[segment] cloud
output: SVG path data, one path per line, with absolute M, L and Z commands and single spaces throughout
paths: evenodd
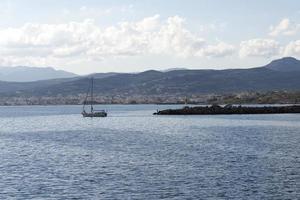
M 287 36 L 294 35 L 298 32 L 300 31 L 300 24 L 296 24 L 291 22 L 290 19 L 286 18 L 285 18 L 281 20 L 278 25 L 270 27 L 270 31 L 269 35 L 272 36 L 286 35 Z
M 210 45 L 203 49 L 202 51 L 198 52 L 201 55 L 207 57 L 222 57 L 226 56 L 231 55 L 235 52 L 235 47 L 232 45 L 228 44 L 224 42 L 219 42 L 218 44 L 214 45 Z
M 274 40 L 270 39 L 261 39 L 257 38 L 259 39 L 253 39 L 245 41 L 242 41 L 240 44 L 240 49 L 239 54 L 241 58 L 248 57 L 271 57 L 279 54 L 280 52 L 280 46 L 278 42 Z
M 73 22 L 62 24 L 43 24 L 29 23 L 17 28 L 8 28 L 0 30 L 0 54 L 9 58 L 17 57 L 15 60 L 21 60 L 20 58 L 31 60 L 35 58 L 51 59 L 78 58 L 84 58 L 88 60 L 101 60 L 107 57 L 130 56 L 136 56 L 148 54 L 162 54 L 186 58 L 189 57 L 220 57 L 229 55 L 233 53 L 235 48 L 231 45 L 224 42 L 218 42 L 215 44 L 210 44 L 203 38 L 191 32 L 184 27 L 185 19 L 178 16 L 169 17 L 165 21 L 161 19 L 159 15 L 148 17 L 136 22 L 121 22 L 117 25 L 104 28 L 97 26 L 94 20 L 88 19 L 81 22 Z
M 183 24 L 185 20 L 177 16 L 168 18 L 165 24 L 160 27 L 159 31 L 154 33 L 151 40 L 150 45 L 150 52 L 160 54 L 164 53 L 168 54 L 177 55 L 182 57 L 186 57 L 194 55 L 201 49 L 205 47 L 206 43 L 204 39 L 200 37 L 194 36 L 191 32 L 184 28 Z
M 285 47 L 284 52 L 284 56 L 291 56 L 300 57 L 300 40 L 295 40 L 297 41 L 293 41 L 291 42 Z

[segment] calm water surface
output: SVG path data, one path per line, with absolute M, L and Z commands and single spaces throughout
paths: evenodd
M 89 119 L 80 117 L 81 106 L 73 106 L 0 107 L 0 199 L 300 199 L 300 114 L 270 115 L 191 116 L 155 116 L 151 115 L 155 110 L 172 106 L 140 105 L 132 106 L 108 105 L 104 106 L 109 112 L 109 117 Z

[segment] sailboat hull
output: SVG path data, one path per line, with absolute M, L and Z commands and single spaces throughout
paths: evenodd
M 92 113 L 82 112 L 83 117 L 107 117 L 107 113 L 105 112 L 94 112 Z

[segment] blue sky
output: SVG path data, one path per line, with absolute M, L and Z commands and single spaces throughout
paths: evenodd
M 1 0 L 0 5 L 0 52 L 0 65 L 11 66 L 17 65 L 50 66 L 82 74 L 94 72 L 121 71 L 141 71 L 149 69 L 162 69 L 178 67 L 194 68 L 198 69 L 205 68 L 221 69 L 226 68 L 242 68 L 262 65 L 274 59 L 286 56 L 300 57 L 300 2 L 296 0 L 266 0 L 262 1 L 254 0 L 248 2 L 240 0 L 187 0 L 183 1 L 175 0 L 135 0 L 112 1 L 90 0 L 26 0 Z

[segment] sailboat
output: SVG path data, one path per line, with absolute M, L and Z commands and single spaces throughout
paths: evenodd
M 93 76 L 91 79 L 91 84 L 87 93 L 85 100 L 84 99 L 83 109 L 82 113 L 83 117 L 107 117 L 107 112 L 104 110 L 95 110 L 93 105 L 94 103 L 93 97 L 94 81 Z M 90 111 L 86 111 L 85 109 L 87 105 L 89 96 L 90 93 L 90 102 L 89 100 L 90 106 Z

